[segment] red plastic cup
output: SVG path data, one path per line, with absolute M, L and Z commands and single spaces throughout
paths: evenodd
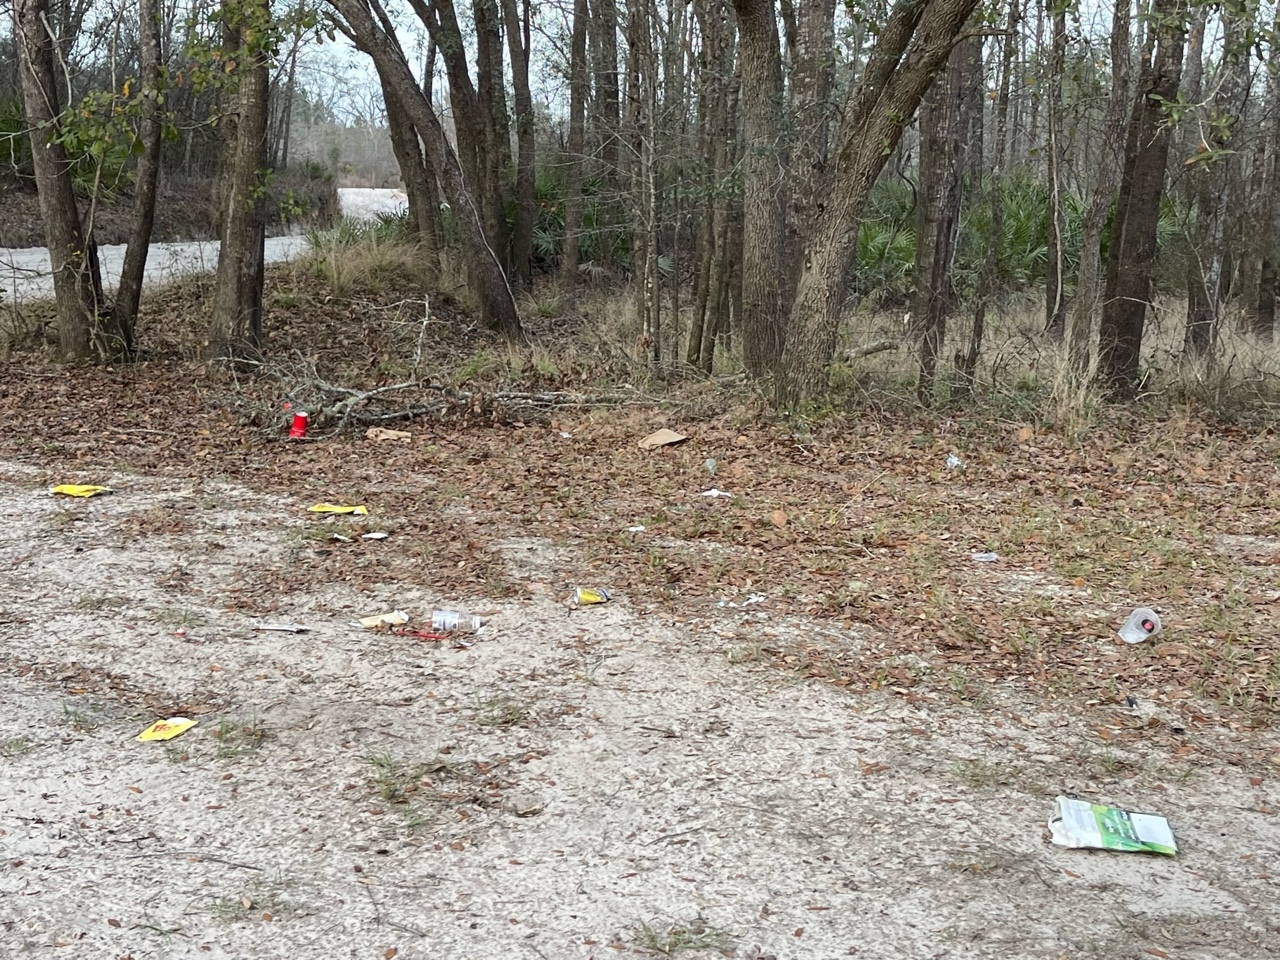
M 306 434 L 308 422 L 308 414 L 305 412 L 301 412 L 294 415 L 289 433 L 290 438 L 304 438 Z

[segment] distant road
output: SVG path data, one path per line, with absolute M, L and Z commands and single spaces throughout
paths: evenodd
M 8 248 L 0 247 L 0 299 L 34 300 L 53 297 L 53 285 L 47 248 Z M 153 244 L 149 250 L 145 276 L 148 282 L 164 281 L 181 275 L 211 271 L 216 267 L 219 245 L 218 240 Z M 339 203 L 343 216 L 355 219 L 370 219 L 381 213 L 402 211 L 406 206 L 405 194 L 402 190 L 365 188 L 338 188 Z M 267 264 L 291 260 L 305 249 L 305 240 L 302 236 L 269 237 L 264 247 Z M 122 244 L 99 247 L 104 283 L 110 290 L 116 285 L 123 262 L 126 247 Z

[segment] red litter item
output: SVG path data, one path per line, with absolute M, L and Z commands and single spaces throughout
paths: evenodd
M 304 438 L 306 434 L 308 423 L 308 414 L 305 412 L 301 412 L 294 415 L 289 433 L 290 438 Z
M 445 633 L 423 630 L 414 630 L 402 628 L 392 630 L 398 635 L 436 641 L 440 641 L 449 639 L 449 634 Z

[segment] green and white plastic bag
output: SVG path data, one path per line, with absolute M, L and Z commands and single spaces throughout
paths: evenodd
M 1176 842 L 1167 819 L 1158 815 L 1134 812 L 1059 795 L 1056 799 L 1054 815 L 1048 823 L 1054 844 L 1074 848 L 1095 848 L 1121 851 L 1154 853 L 1174 857 L 1177 852 Z

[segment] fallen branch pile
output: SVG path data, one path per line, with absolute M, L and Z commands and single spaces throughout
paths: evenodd
M 535 419 L 558 409 L 573 408 L 580 409 L 627 406 L 651 406 L 661 403 L 659 399 L 628 390 L 597 394 L 561 391 L 533 392 L 500 390 L 489 392 L 461 389 L 443 384 L 410 380 L 364 390 L 338 385 L 315 379 L 299 385 L 290 392 L 292 403 L 311 412 L 312 423 L 335 434 L 350 427 L 430 416 L 440 419 L 482 419 L 490 421 L 510 421 Z

